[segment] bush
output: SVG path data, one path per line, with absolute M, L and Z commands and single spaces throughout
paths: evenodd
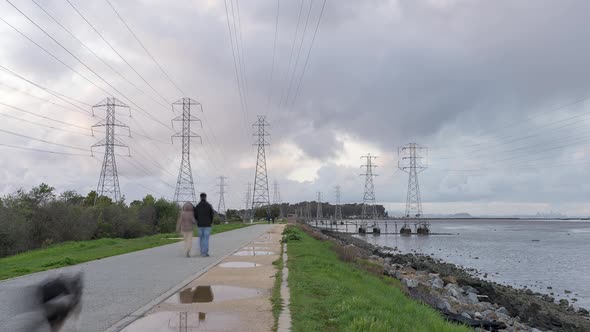
M 73 191 L 67 191 L 58 196 L 54 194 L 54 188 L 43 184 L 26 192 L 22 189 L 13 194 L 0 198 L 0 257 L 12 255 L 29 250 L 47 246 L 67 241 L 78 241 L 108 237 L 113 238 L 134 238 L 161 232 L 167 233 L 174 232 L 179 211 L 177 204 L 163 199 L 156 200 L 150 194 L 140 201 L 135 201 L 129 206 L 122 202 L 113 202 L 110 198 L 102 196 L 97 198 L 97 194 L 93 190 L 85 198 Z

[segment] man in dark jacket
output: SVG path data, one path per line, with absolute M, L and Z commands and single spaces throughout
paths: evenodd
M 211 205 L 207 202 L 205 193 L 200 193 L 200 201 L 194 209 L 194 215 L 197 222 L 199 233 L 200 252 L 202 257 L 209 257 L 209 238 L 211 231 L 212 222 L 213 222 L 214 211 Z

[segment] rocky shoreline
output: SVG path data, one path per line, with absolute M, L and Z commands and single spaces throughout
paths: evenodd
M 341 250 L 366 259 L 382 268 L 382 273 L 400 280 L 405 285 L 408 295 L 438 310 L 448 319 L 472 326 L 480 331 L 590 331 L 590 317 L 588 311 L 572 306 L 565 299 L 555 304 L 555 299 L 550 296 L 532 292 L 530 289 L 519 289 L 478 278 L 458 266 L 420 254 L 401 254 L 393 248 L 376 246 L 346 234 L 318 230 L 306 227 L 307 231 L 338 243 Z

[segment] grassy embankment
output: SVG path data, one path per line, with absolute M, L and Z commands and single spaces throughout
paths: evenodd
M 289 241 L 287 246 L 289 275 L 288 279 L 291 296 L 292 331 L 408 331 L 467 332 L 471 329 L 447 322 L 434 310 L 407 297 L 402 290 L 399 282 L 392 278 L 368 272 L 366 266 L 371 264 L 366 261 L 351 263 L 340 260 L 331 242 L 316 240 L 301 230 L 297 229 L 300 240 Z
M 28 274 L 81 263 L 94 260 L 159 246 L 173 243 L 179 241 L 179 235 L 175 233 L 169 234 L 160 234 L 131 239 L 109 238 L 104 238 L 95 240 L 68 242 L 57 244 L 46 248 L 34 250 L 8 257 L 0 258 L 0 280 L 16 277 Z M 214 225 L 212 229 L 212 234 L 220 233 L 249 226 L 251 224 L 234 223 L 226 224 Z M 198 231 L 195 230 L 195 236 L 198 236 Z

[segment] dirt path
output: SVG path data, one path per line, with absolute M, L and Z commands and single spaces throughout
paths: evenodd
M 275 225 L 272 229 L 225 259 L 189 284 L 181 290 L 153 308 L 145 315 L 121 331 L 130 332 L 173 331 L 179 332 L 192 331 L 271 331 L 274 324 L 270 299 L 277 269 L 272 262 L 278 259 L 281 249 L 280 239 L 284 225 Z

